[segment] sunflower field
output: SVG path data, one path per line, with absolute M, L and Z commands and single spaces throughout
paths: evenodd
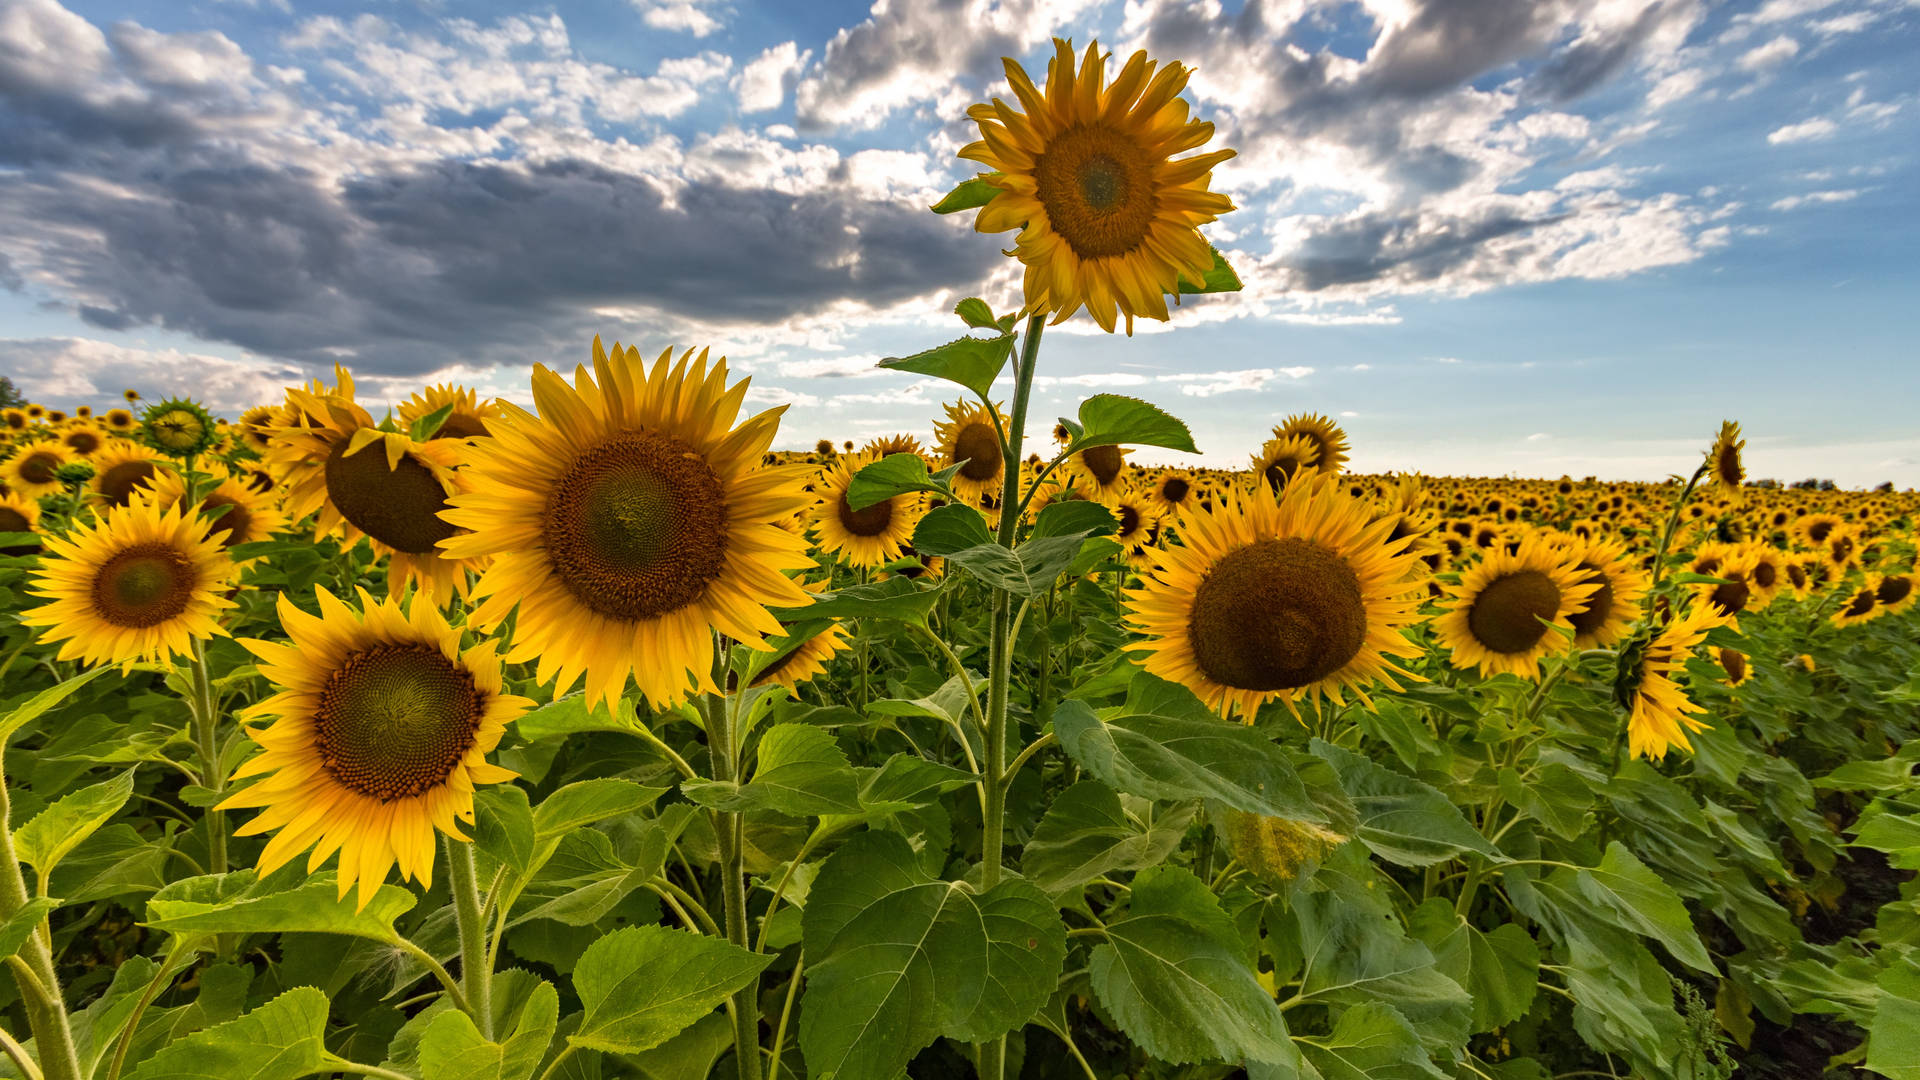
M 956 401 L 922 431 L 805 453 L 775 451 L 782 408 L 742 417 L 748 384 L 708 351 L 591 346 L 591 365 L 531 371 L 531 409 L 445 385 L 370 410 L 344 368 L 226 421 L 186 398 L 4 411 L 0 473 L 0 1074 L 37 1080 L 464 1080 L 1247 1077 L 1251 1079 L 1920 1076 L 1920 663 L 1914 494 L 1749 485 L 1738 425 L 1727 423 L 1666 483 L 1351 474 L 1346 433 L 1317 413 L 1288 416 L 1238 471 L 1138 465 L 1134 451 L 1196 452 L 1194 432 L 1154 403 L 1100 393 L 1051 429 L 1027 410 L 1045 328 L 1084 311 L 1106 332 L 1168 315 L 1167 299 L 1240 287 L 1199 229 L 1234 208 L 1210 187 L 1212 125 L 1188 118 L 1184 66 L 1060 44 L 1041 87 L 1009 61 L 1014 100 L 973 106 L 980 172 L 933 208 L 1008 233 L 1025 276 L 1018 310 L 961 301 L 957 339 L 881 366 L 953 384 Z

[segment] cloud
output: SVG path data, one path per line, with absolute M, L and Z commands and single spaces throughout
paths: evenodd
M 1298 380 L 1312 374 L 1315 369 L 1307 366 L 1277 367 L 1194 373 L 1183 373 L 1158 376 L 1156 382 L 1177 384 L 1184 395 L 1199 397 L 1209 397 L 1230 393 L 1255 392 L 1280 379 Z
M 169 349 L 136 348 L 82 337 L 46 337 L 30 339 L 0 339 L 0 373 L 10 377 L 29 399 L 62 408 L 118 401 L 122 389 L 134 388 L 149 398 L 177 395 L 195 398 L 229 418 L 249 407 L 282 398 L 285 385 L 306 378 L 301 369 L 260 359 L 235 360 L 220 356 Z
M 1741 55 L 1736 61 L 1736 66 L 1745 71 L 1758 71 L 1776 66 L 1795 56 L 1799 51 L 1799 43 L 1789 36 L 1781 35 L 1762 45 L 1754 47 Z
M 806 66 L 812 56 L 811 50 L 801 51 L 793 40 L 764 49 L 754 60 L 744 66 L 735 86 L 741 111 L 747 113 L 772 110 L 780 107 L 795 78 Z
M 656 29 L 686 32 L 697 38 L 704 38 L 720 29 L 723 23 L 708 11 L 710 4 L 703 0 L 630 0 L 647 25 Z
M 1863 193 L 1861 189 L 1845 189 L 1841 190 L 1822 190 L 1781 198 L 1770 204 L 1770 209 L 1777 211 L 1788 211 L 1811 205 L 1833 204 L 1851 201 Z
M 780 361 L 775 368 L 781 376 L 801 378 L 818 378 L 869 377 L 896 373 L 876 366 L 881 357 L 874 355 L 857 355 L 853 356 L 821 356 L 802 360 Z
M 1795 143 L 1826 138 L 1838 132 L 1838 126 L 1834 121 L 1824 118 L 1814 118 L 1808 120 L 1782 126 L 1775 129 L 1768 134 L 1767 142 L 1774 145 Z

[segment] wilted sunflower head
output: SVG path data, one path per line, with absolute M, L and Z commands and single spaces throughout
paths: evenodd
M 1348 837 L 1308 822 L 1254 814 L 1228 809 L 1221 824 L 1229 847 L 1237 861 L 1257 877 L 1271 885 L 1285 886 L 1313 867 Z
M 212 446 L 217 436 L 216 425 L 212 416 L 198 403 L 190 399 L 170 397 L 147 407 L 142 414 L 140 426 L 141 438 L 151 447 L 173 457 L 184 459 L 203 453 Z
M 1131 333 L 1134 317 L 1167 320 L 1166 294 L 1178 294 L 1180 281 L 1201 282 L 1214 265 L 1213 252 L 1197 229 L 1235 207 L 1226 196 L 1208 191 L 1211 168 L 1235 153 L 1226 149 L 1177 160 L 1172 156 L 1202 146 L 1212 134 L 1212 124 L 1187 120 L 1187 104 L 1179 98 L 1191 72 L 1178 62 L 1160 66 L 1137 51 L 1110 84 L 1105 80 L 1106 57 L 1096 42 L 1089 45 L 1077 70 L 1071 43 L 1057 38 L 1043 94 L 1014 59 L 1003 63 L 1021 112 L 999 99 L 967 109 L 982 135 L 959 154 L 988 168 L 981 179 L 1001 191 L 977 213 L 975 228 L 981 232 L 1019 231 L 1014 251 L 1025 267 L 1025 314 L 1052 313 L 1059 323 L 1084 306 L 1104 331 L 1114 331 L 1118 313 Z

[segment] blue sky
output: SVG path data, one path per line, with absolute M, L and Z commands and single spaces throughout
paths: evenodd
M 124 386 L 200 395 L 229 414 L 342 361 L 373 400 L 399 400 L 426 381 L 457 380 L 524 401 L 530 363 L 575 364 L 594 332 L 655 352 L 671 344 L 710 344 L 754 376 L 753 402 L 791 404 L 780 445 L 930 429 L 945 390 L 870 365 L 953 336 L 949 307 L 968 294 L 1013 307 L 1018 271 L 990 237 L 924 207 L 973 168 L 953 155 L 972 136 L 964 106 L 1006 91 L 997 58 L 1012 52 L 1040 71 L 1054 33 L 1197 66 L 1187 97 L 1241 155 L 1214 175 L 1241 207 L 1209 231 L 1249 284 L 1242 294 L 1201 299 L 1131 337 L 1101 335 L 1084 315 L 1047 335 L 1035 433 L 1085 395 L 1109 390 L 1150 398 L 1190 421 L 1207 464 L 1235 467 L 1286 414 L 1323 411 L 1349 428 L 1357 469 L 1654 478 L 1687 468 L 1723 417 L 1743 421 L 1752 474 L 1920 485 L 1919 261 L 1920 0 L 989 0 L 797 4 L 732 0 L 625 0 L 537 5 L 445 0 L 189 0 L 177 3 L 0 0 L 0 371 L 56 406 L 103 400 Z

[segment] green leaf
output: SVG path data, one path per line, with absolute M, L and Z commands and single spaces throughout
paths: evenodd
M 1463 817 L 1458 807 L 1437 789 L 1317 738 L 1310 743 L 1310 752 L 1331 764 L 1360 817 L 1359 837 L 1376 856 L 1401 865 L 1427 866 L 1471 851 L 1497 859 L 1505 857 Z
M 475 792 L 476 821 L 474 828 L 474 841 L 477 849 L 519 872 L 526 873 L 532 868 L 535 846 L 535 824 L 525 789 L 515 784 L 489 785 Z
M 944 495 L 951 500 L 957 498 L 949 486 L 951 478 L 961 468 L 958 464 L 934 473 L 929 472 L 926 460 L 916 453 L 903 452 L 888 455 L 856 472 L 849 483 L 846 498 L 851 509 L 861 510 L 898 495 L 923 491 Z
M 238 1019 L 196 1032 L 166 1046 L 134 1067 L 126 1080 L 293 1080 L 326 1070 L 332 1060 L 323 1042 L 329 1003 L 325 994 L 314 987 L 301 987 L 287 992 Z
M 1178 291 L 1182 294 L 1202 294 L 1240 291 L 1243 287 L 1242 281 L 1217 249 L 1210 247 L 1214 263 L 1198 284 L 1191 282 L 1182 276 L 1178 283 Z
M 625 1063 L 637 1073 L 640 1080 L 708 1080 L 722 1055 L 732 1049 L 733 1027 L 725 1013 L 712 1013 L 702 1017 L 691 1026 L 661 1045 L 642 1053 L 625 1056 Z
M 1518 1020 L 1529 1011 L 1538 987 L 1539 947 L 1531 935 L 1518 924 L 1506 923 L 1486 934 L 1456 913 L 1452 902 L 1436 897 L 1419 906 L 1408 921 L 1412 934 L 1431 948 L 1437 970 L 1468 991 L 1471 999 L 1471 1032 L 1486 1032 Z
M 174 934 L 267 933 L 310 932 L 340 934 L 393 944 L 400 940 L 392 922 L 414 906 L 418 898 L 410 891 L 394 885 L 382 885 L 364 909 L 356 911 L 353 895 L 341 900 L 331 875 L 318 876 L 289 891 L 255 894 L 246 891 L 253 882 L 251 870 L 224 875 L 210 875 L 176 882 L 147 900 L 147 926 Z M 241 890 L 237 895 L 227 891 L 237 885 Z
M 982 299 L 975 297 L 968 297 L 958 302 L 953 310 L 970 328 L 1000 330 L 1006 329 L 994 315 L 990 306 Z
M 17 731 L 66 699 L 93 679 L 117 669 L 111 666 L 100 666 L 85 671 L 39 692 L 0 719 L 0 744 L 11 738 Z
M 1299 999 L 1350 1007 L 1376 1001 L 1392 1005 L 1417 1026 L 1423 1036 L 1441 1045 L 1458 1046 L 1467 1039 L 1472 1003 L 1466 990 L 1436 968 L 1434 953 L 1422 942 L 1406 936 L 1396 918 L 1363 907 L 1332 891 L 1298 896 L 1294 906 L 1304 964 Z
M 528 741 L 565 737 L 573 734 L 596 731 L 630 732 L 635 721 L 615 716 L 603 705 L 589 703 L 583 693 L 573 693 L 526 712 L 514 725 L 515 732 Z
M 15 832 L 13 838 L 19 860 L 35 868 L 43 881 L 66 856 L 122 809 L 132 793 L 135 769 L 130 769 L 111 780 L 70 793 L 57 800 Z
M 818 594 L 813 604 L 800 608 L 774 609 L 775 616 L 787 622 L 815 619 L 856 619 L 867 618 L 898 621 L 923 626 L 928 614 L 939 600 L 939 588 L 920 589 L 911 578 L 897 577 L 872 584 L 852 586 L 830 593 Z
M 916 354 L 883 359 L 877 364 L 881 368 L 925 375 L 956 383 L 972 391 L 984 399 L 1009 359 L 1015 335 L 1004 333 L 992 338 L 962 337 Z
M 971 1042 L 985 1041 L 1019 1027 L 1044 1005 L 1054 988 L 1065 956 L 1065 928 L 1051 902 L 1031 883 L 1009 877 L 985 892 L 924 874 L 906 840 L 890 831 L 858 834 L 830 856 L 815 879 L 804 910 L 802 928 L 809 965 L 799 1038 L 810 1076 L 818 1080 L 889 1080 L 902 1075 L 913 1056 L 940 1036 Z
M 860 812 L 858 780 L 847 758 L 832 736 L 820 728 L 798 722 L 772 726 L 760 740 L 756 768 L 751 782 L 744 785 L 703 779 L 688 779 L 681 784 L 682 792 L 692 801 L 724 812 L 774 811 L 796 817 Z
M 45 897 L 36 897 L 29 900 L 0 926 L 0 960 L 16 955 L 20 949 L 50 912 L 60 905 L 61 900 Z
M 914 550 L 919 554 L 944 557 L 975 548 L 997 546 L 982 514 L 971 506 L 954 503 L 935 508 L 924 516 L 916 527 L 913 539 Z
M 1890 965 L 1878 980 L 1878 986 L 1884 992 L 1875 1009 L 1869 1029 L 1866 1068 L 1891 1080 L 1920 1080 L 1920 999 L 1920 961 L 1910 955 L 1901 961 Z
M 1396 1010 L 1383 1002 L 1361 1004 L 1342 1012 L 1330 1035 L 1322 1037 L 1301 1038 L 1302 1055 L 1324 1080 L 1447 1080 L 1449 1075 L 1434 1065 L 1412 1024 Z
M 454 403 L 450 402 L 429 414 L 416 418 L 411 424 L 409 430 L 410 438 L 415 441 L 424 441 L 433 437 L 453 411 Z
M 1081 538 L 1097 535 L 1108 535 L 1118 530 L 1118 522 L 1112 510 L 1097 502 L 1082 499 L 1049 504 L 1037 515 L 1033 530 L 1027 543 L 1021 546 L 1022 553 L 1036 541 L 1053 538 Z
M 1610 842 L 1599 866 L 1579 871 L 1577 888 L 1583 896 L 1623 929 L 1659 940 L 1675 958 L 1703 972 L 1718 973 L 1701 940 L 1682 901 L 1670 887 L 1619 841 Z
M 666 789 L 641 785 L 632 781 L 612 778 L 602 778 L 577 782 L 558 789 L 533 810 L 532 819 L 536 834 L 544 838 L 559 835 L 584 826 L 638 812 L 652 805 Z
M 986 179 L 975 177 L 961 182 L 931 208 L 936 214 L 946 215 L 984 206 L 1004 190 L 990 183 Z
M 939 763 L 928 761 L 914 754 L 900 753 L 890 758 L 878 768 L 856 770 L 861 777 L 860 800 L 864 815 L 897 813 L 930 803 L 946 793 L 979 781 L 977 775 Z
M 1058 897 L 1075 891 L 1095 879 L 1115 871 L 1139 871 L 1164 862 L 1178 846 L 1195 815 L 1197 803 L 1178 806 L 1159 814 L 1149 827 L 1142 828 L 1124 813 L 1118 794 L 1100 781 L 1088 780 L 1073 785 L 1057 795 L 1022 851 L 1021 870 L 1039 888 Z
M 1095 394 L 1082 401 L 1078 410 L 1080 433 L 1070 442 L 1069 453 L 1106 445 L 1144 445 L 1169 448 L 1198 454 L 1187 425 L 1153 404 L 1127 396 L 1112 394 Z
M 1249 813 L 1320 823 L 1327 820 L 1305 790 L 1284 750 L 1261 733 L 1239 724 L 1148 715 L 1123 715 L 1103 723 L 1083 701 L 1067 699 L 1053 711 L 1053 725 L 1061 745 L 1080 767 L 1118 791 L 1171 803 L 1206 798 Z
M 661 926 L 636 926 L 616 931 L 592 943 L 577 962 L 572 979 L 585 1013 L 579 1028 L 567 1040 L 579 1048 L 632 1054 L 657 1046 L 686 1028 L 750 982 L 773 960 L 721 940 Z
M 540 1064 L 552 1040 L 558 1017 L 558 996 L 553 986 L 543 981 L 523 1003 L 511 1035 L 501 1044 L 485 1039 L 468 1016 L 455 1008 L 440 1013 L 428 1024 L 420 1040 L 418 1058 L 423 1080 L 529 1080 Z
M 1106 942 L 1092 950 L 1088 971 L 1092 989 L 1123 1032 L 1154 1056 L 1173 1064 L 1212 1061 L 1290 1062 L 1296 1055 L 1280 1011 L 1271 994 L 1257 981 L 1234 923 L 1203 883 L 1185 868 L 1161 866 L 1144 871 L 1133 880 L 1130 911 L 1106 927 Z

